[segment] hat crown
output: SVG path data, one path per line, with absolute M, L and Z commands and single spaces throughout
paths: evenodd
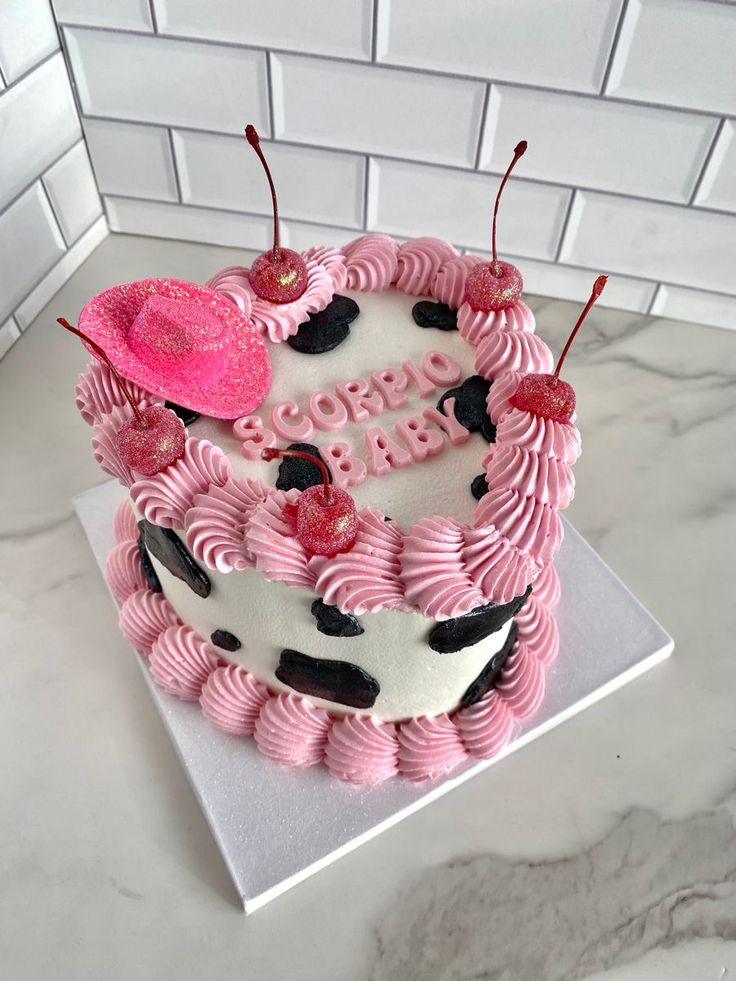
M 202 386 L 214 385 L 227 371 L 228 353 L 232 340 L 232 327 L 206 305 L 186 299 L 154 294 L 146 299 L 129 328 L 127 341 L 130 347 L 145 364 L 157 372 L 181 381 L 196 381 Z

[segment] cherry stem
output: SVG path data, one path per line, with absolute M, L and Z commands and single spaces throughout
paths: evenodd
M 279 220 L 278 204 L 275 187 L 269 167 L 261 147 L 259 135 L 253 124 L 248 124 L 245 129 L 245 134 L 247 139 L 251 146 L 255 151 L 265 171 L 269 185 L 272 199 L 273 220 L 274 224 L 273 235 L 273 247 L 272 249 L 274 260 L 277 260 L 280 249 Z
M 80 330 L 72 325 L 64 318 L 57 318 L 57 323 L 83 340 L 108 367 L 116 381 L 118 386 L 134 413 L 139 428 L 148 428 L 148 422 L 133 399 L 124 380 L 118 372 L 105 351 L 99 345 Z
M 600 275 L 595 281 L 589 298 L 574 327 L 563 349 L 554 371 L 554 380 L 558 380 L 561 368 L 567 354 L 579 330 L 589 311 L 601 294 L 606 284 L 608 276 Z
M 283 450 L 271 447 L 263 449 L 261 455 L 263 460 L 270 461 L 277 458 L 292 457 L 304 459 L 318 466 L 322 474 L 324 494 L 324 502 L 325 506 L 329 505 L 331 501 L 330 474 L 326 465 L 322 459 L 316 455 L 305 451 L 291 450 Z
M 504 175 L 496 195 L 494 206 L 492 222 L 492 260 L 495 272 L 497 261 L 496 235 L 497 217 L 501 195 L 512 171 L 517 162 L 526 151 L 528 145 L 526 140 L 521 140 L 514 149 L 514 156 Z

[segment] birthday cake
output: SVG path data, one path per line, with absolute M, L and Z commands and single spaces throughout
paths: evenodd
M 253 738 L 259 750 L 280 763 L 301 767 L 322 763 L 341 780 L 375 784 L 398 774 L 413 780 L 436 779 L 468 759 L 494 756 L 543 699 L 545 671 L 560 646 L 553 612 L 561 591 L 553 562 L 564 535 L 559 513 L 574 495 L 573 465 L 581 450 L 572 390 L 560 375 L 521 295 L 521 275 L 494 255 L 491 261 L 459 253 L 445 241 L 426 237 L 400 244 L 387 235 L 367 234 L 341 248 L 316 247 L 299 254 L 280 247 L 276 208 L 274 247 L 247 268 L 233 267 L 216 274 L 206 286 L 156 278 L 114 287 L 89 300 L 76 329 L 95 357 L 76 387 L 77 407 L 94 432 L 91 446 L 99 465 L 131 490 L 113 519 L 116 544 L 107 561 L 107 582 L 120 603 L 120 630 L 147 659 L 153 679 L 170 694 L 198 703 L 209 722 L 235 736 Z M 604 285 L 599 277 L 583 316 Z

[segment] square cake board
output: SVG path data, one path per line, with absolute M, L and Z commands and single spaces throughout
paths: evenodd
M 669 656 L 674 642 L 571 525 L 566 522 L 564 543 L 555 563 L 562 585 L 562 598 L 556 613 L 560 636 L 560 654 L 546 673 L 546 698 L 535 715 L 525 723 L 499 755 L 488 761 L 468 761 L 443 779 L 416 784 L 399 777 L 374 787 L 357 787 L 338 781 L 322 766 L 300 769 L 282 767 L 259 753 L 254 740 L 231 736 L 211 726 L 195 705 L 170 696 L 154 685 L 144 657 L 137 655 L 144 678 L 205 815 L 247 914 L 252 912 L 291 887 L 632 680 Z M 113 480 L 76 496 L 74 506 L 101 569 L 114 543 L 112 528 L 113 509 L 128 495 L 126 489 Z

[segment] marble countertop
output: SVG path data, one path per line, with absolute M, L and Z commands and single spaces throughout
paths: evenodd
M 253 978 L 262 981 L 561 981 L 580 978 L 614 981 L 727 981 L 736 976 L 736 609 L 732 555 L 736 547 L 736 333 L 595 308 L 568 361 L 567 376 L 576 389 L 585 452 L 576 467 L 577 495 L 567 516 L 677 640 L 670 661 L 316 875 L 247 919 L 127 645 L 117 631 L 115 612 L 71 505 L 72 495 L 101 481 L 71 391 L 87 355 L 53 323 L 58 314 L 74 320 L 87 297 L 112 283 L 157 274 L 200 280 L 243 257 L 233 250 L 115 235 L 104 242 L 0 363 L 0 569 L 0 641 L 4 670 L 0 719 L 1 853 L 0 948 L 6 978 L 123 979 Z M 579 306 L 531 298 L 539 331 L 558 350 Z

